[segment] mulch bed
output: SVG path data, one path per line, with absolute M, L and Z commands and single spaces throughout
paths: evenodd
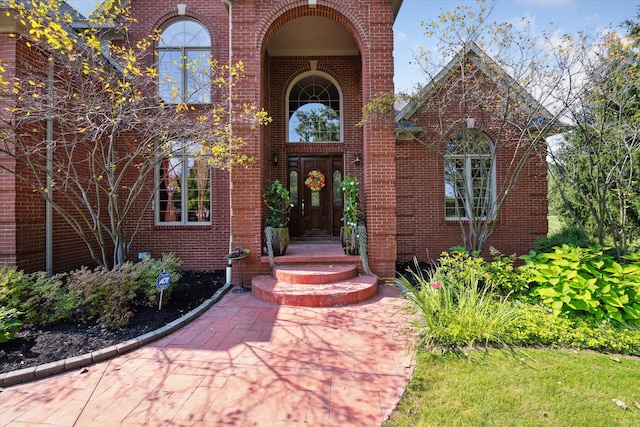
M 94 322 L 76 324 L 62 323 L 41 327 L 37 325 L 24 326 L 18 337 L 10 342 L 0 344 L 0 373 L 31 367 L 87 353 L 111 346 L 160 328 L 187 313 L 214 295 L 216 291 L 225 285 L 225 271 L 181 271 L 182 278 L 174 284 L 170 300 L 158 311 L 158 306 L 138 308 L 127 326 L 117 331 L 104 331 Z

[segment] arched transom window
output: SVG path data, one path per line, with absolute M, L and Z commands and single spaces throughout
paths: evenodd
M 288 134 L 289 142 L 340 142 L 342 138 L 342 121 L 340 92 L 337 86 L 327 78 L 316 74 L 303 77 L 294 83 L 290 89 L 288 100 Z
M 454 135 L 447 143 L 445 157 L 445 213 L 447 218 L 454 219 L 464 218 L 469 219 L 480 219 L 493 218 L 494 214 L 495 186 L 495 170 L 493 145 L 483 133 L 472 129 L 466 129 Z
M 210 102 L 211 93 L 210 70 L 211 42 L 209 34 L 205 27 L 196 21 L 189 19 L 183 19 L 172 22 L 162 29 L 160 38 L 157 43 L 159 82 L 159 96 L 162 101 L 169 103 L 178 103 L 201 104 Z

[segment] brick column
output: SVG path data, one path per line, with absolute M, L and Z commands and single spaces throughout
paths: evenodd
M 396 236 L 397 227 L 396 214 L 396 174 L 394 126 L 390 123 L 369 123 L 363 128 L 364 146 L 363 158 L 364 176 L 364 196 L 365 194 L 369 251 L 369 263 L 373 272 L 383 278 L 390 278 L 394 276 L 397 251 Z M 393 52 L 393 10 L 390 2 L 375 2 L 370 4 L 369 49 L 363 53 L 363 105 L 380 93 L 393 93 L 393 75 L 394 71 Z

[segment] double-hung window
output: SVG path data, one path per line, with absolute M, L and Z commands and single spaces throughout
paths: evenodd
M 472 129 L 465 129 L 452 137 L 448 142 L 445 155 L 445 214 L 447 219 L 492 219 L 494 215 L 495 187 L 495 171 L 493 145 L 483 133 Z
M 157 215 L 156 219 L 158 224 L 173 225 L 199 224 L 204 225 L 211 223 L 211 168 L 206 158 L 197 155 L 203 151 L 198 144 L 174 141 L 167 144 L 165 155 L 160 163 L 158 175 L 159 180 L 156 209 Z
M 211 47 L 211 42 L 209 34 L 205 27 L 196 21 L 188 19 L 182 19 L 171 23 L 161 30 L 161 36 L 157 43 L 159 83 L 159 97 L 161 101 L 172 104 L 182 103 L 195 104 L 203 104 L 210 103 L 211 97 L 210 65 Z

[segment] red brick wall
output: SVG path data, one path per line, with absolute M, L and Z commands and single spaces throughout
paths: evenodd
M 30 184 L 22 184 L 17 188 L 16 213 L 16 223 L 18 227 L 18 264 L 27 271 L 44 270 L 46 266 L 46 204 L 42 196 L 33 191 L 33 186 L 39 185 L 32 180 Z M 68 222 L 53 209 L 53 234 L 52 265 L 54 273 L 65 272 L 83 265 L 93 267 L 95 264 L 84 241 Z M 46 80 L 47 59 L 44 55 L 28 47 L 22 39 L 18 45 L 18 76 L 22 79 Z M 62 188 L 58 184 L 53 193 L 54 201 L 69 212 L 75 212 L 77 203 L 71 196 L 71 192 Z M 88 170 L 80 160 L 84 160 L 81 147 L 75 146 L 74 151 L 77 156 L 73 162 L 75 168 L 81 174 L 89 174 Z M 33 144 L 38 144 L 42 147 L 47 138 L 43 121 L 39 132 L 32 135 Z M 64 150 L 60 148 L 53 151 L 54 164 L 66 163 Z M 53 129 L 54 139 L 60 139 L 60 129 L 56 122 Z M 33 171 L 23 166 L 21 174 L 25 176 L 33 176 Z M 85 235 L 90 236 L 89 229 L 90 225 L 84 224 Z M 34 70 L 38 70 L 39 75 L 35 78 L 27 64 Z M 40 174 L 40 181 L 44 182 L 44 177 Z M 65 76 L 58 76 L 57 79 L 65 79 Z
M 393 36 L 392 31 L 393 13 L 390 1 L 364 2 L 324 1 L 314 9 L 309 9 L 307 1 L 296 1 L 266 2 L 257 2 L 265 13 L 266 19 L 257 21 L 256 27 L 261 29 L 257 40 L 265 39 L 262 46 L 263 56 L 270 36 L 289 20 L 306 15 L 320 16 L 335 20 L 347 29 L 359 46 L 361 56 L 350 61 L 357 69 L 343 70 L 348 74 L 336 76 L 334 71 L 343 69 L 339 62 L 331 62 L 322 70 L 323 58 L 319 58 L 319 69 L 335 77 L 343 91 L 345 103 L 345 174 L 357 176 L 361 183 L 361 198 L 365 207 L 369 237 L 369 262 L 373 271 L 383 277 L 393 276 L 395 267 L 396 251 L 395 184 L 394 139 L 393 126 L 374 124 L 351 130 L 351 123 L 360 121 L 362 106 L 380 92 L 393 93 Z M 302 63 L 295 71 L 293 63 L 281 79 L 291 81 L 298 72 L 308 71 L 308 64 Z M 272 74 L 279 72 L 275 67 L 279 61 L 291 60 L 295 65 L 300 58 L 270 59 L 268 72 Z M 285 130 L 272 127 L 269 136 L 272 146 L 282 140 L 278 133 Z M 354 167 L 352 161 L 356 153 L 361 153 L 365 157 L 362 166 Z M 285 173 L 284 169 L 275 171 L 270 175 L 281 176 Z M 352 75 L 356 86 L 352 92 L 349 81 Z M 270 87 L 270 93 L 278 95 L 278 88 Z M 262 165 L 267 171 L 269 166 L 266 160 Z M 284 94 L 280 93 L 277 99 L 283 99 Z M 277 84 L 271 79 L 270 85 Z M 355 95 L 359 99 L 350 99 Z M 281 86 L 286 90 L 286 83 Z M 355 77 L 354 72 L 361 74 Z
M 460 221 L 445 219 L 444 164 L 442 153 L 445 141 L 460 128 L 465 117 L 475 117 L 475 127 L 482 130 L 494 143 L 500 134 L 496 171 L 497 193 L 504 193 L 504 184 L 507 169 L 514 156 L 518 132 L 516 128 L 504 124 L 501 119 L 486 113 L 493 108 L 487 105 L 477 108 L 470 107 L 462 115 L 459 102 L 451 102 L 440 114 L 437 102 L 417 111 L 411 120 L 425 129 L 426 134 L 418 134 L 420 140 L 433 142 L 433 146 L 429 147 L 414 141 L 399 141 L 396 149 L 398 205 L 398 261 L 410 261 L 414 256 L 421 260 L 435 260 L 443 252 L 456 245 L 464 245 Z M 519 255 L 528 252 L 537 238 L 547 234 L 547 188 L 545 159 L 534 152 L 527 161 L 518 181 L 499 214 L 492 234 L 487 242 L 483 255 L 490 259 L 489 248 L 494 247 L 501 252 L 508 255 L 515 253 Z M 487 84 L 485 89 L 487 93 L 495 93 L 496 88 Z M 516 134 L 511 138 L 505 136 Z
M 247 77 L 239 82 L 236 92 L 242 101 L 256 102 L 274 117 L 274 124 L 255 130 L 237 127 L 233 131 L 245 139 L 245 151 L 256 157 L 256 163 L 245 168 L 234 168 L 233 175 L 231 210 L 232 246 L 242 246 L 252 250 L 252 256 L 242 262 L 247 276 L 268 272 L 268 266 L 260 263 L 264 207 L 261 197 L 262 189 L 275 178 L 284 179 L 284 163 L 271 171 L 271 153 L 284 151 L 284 97 L 287 86 L 297 74 L 309 70 L 308 58 L 269 58 L 265 52 L 271 37 L 284 23 L 301 16 L 314 15 L 334 19 L 351 32 L 361 49 L 361 57 L 343 58 L 319 58 L 319 68 L 336 79 L 348 101 L 345 105 L 345 173 L 358 176 L 362 183 L 362 198 L 367 210 L 370 247 L 370 263 L 374 272 L 388 277 L 394 272 L 396 248 L 394 135 L 392 125 L 369 125 L 359 129 L 352 126 L 359 120 L 361 106 L 379 92 L 393 93 L 393 37 L 392 33 L 393 13 L 390 1 L 371 2 L 327 0 L 310 10 L 307 0 L 232 1 L 233 35 L 232 44 L 233 62 L 243 60 Z M 153 225 L 152 214 L 131 251 L 148 250 L 174 249 L 185 262 L 185 268 L 218 268 L 225 265 L 220 255 L 225 254 L 228 246 L 229 216 L 221 211 L 211 228 L 158 227 Z M 228 57 L 228 15 L 222 2 L 185 1 L 187 16 L 197 19 L 205 25 L 212 35 L 214 55 L 224 62 Z M 153 0 L 135 0 L 132 11 L 135 16 L 143 17 L 130 33 L 133 41 L 178 16 L 175 5 Z M 219 194 L 214 199 L 214 207 L 230 207 L 226 199 L 228 183 L 219 172 L 214 178 L 214 187 Z M 356 153 L 364 153 L 364 165 L 356 170 L 349 159 Z
M 394 134 L 392 125 L 370 124 L 358 129 L 353 126 L 359 119 L 361 107 L 379 92 L 393 93 L 393 36 L 392 32 L 393 16 L 391 1 L 358 1 L 328 0 L 322 2 L 314 9 L 310 9 L 306 0 L 235 0 L 233 4 L 233 61 L 243 60 L 247 77 L 239 83 L 236 92 L 242 101 L 256 102 L 276 116 L 284 110 L 283 91 L 296 74 L 308 67 L 308 58 L 293 58 L 297 65 L 289 64 L 281 70 L 280 59 L 266 57 L 266 48 L 273 33 L 288 21 L 304 15 L 316 15 L 336 20 L 350 32 L 360 48 L 361 57 L 319 58 L 321 69 L 335 78 L 341 87 L 345 100 L 345 174 L 358 176 L 362 183 L 362 199 L 365 204 L 369 230 L 370 264 L 374 272 L 384 277 L 393 275 L 396 255 L 395 180 L 396 171 Z M 268 271 L 268 267 L 259 262 L 264 211 L 261 194 L 266 184 L 284 171 L 270 169 L 271 151 L 282 143 L 283 130 L 281 121 L 279 126 L 267 127 L 256 130 L 238 127 L 233 131 L 245 139 L 247 153 L 256 157 L 256 163 L 247 167 L 233 169 L 231 191 L 228 172 L 214 171 L 212 181 L 212 226 L 156 226 L 153 211 L 143 211 L 142 200 L 135 213 L 143 222 L 131 249 L 132 258 L 136 257 L 138 251 L 150 250 L 153 256 L 160 256 L 162 252 L 174 251 L 184 262 L 184 268 L 197 269 L 223 268 L 226 263 L 221 256 L 227 253 L 230 229 L 233 236 L 232 246 L 249 247 L 254 254 L 243 262 L 247 277 Z M 198 19 L 209 31 L 212 41 L 212 54 L 224 63 L 228 57 L 228 14 L 221 1 L 185 0 L 187 17 Z M 152 0 L 131 1 L 133 15 L 139 19 L 131 25 L 128 40 L 135 42 L 178 16 L 175 3 Z M 71 237 L 72 233 L 57 218 L 55 228 L 57 268 L 63 268 L 75 259 L 79 266 L 84 249 Z M 351 162 L 355 153 L 363 153 L 363 165 L 356 169 Z M 33 236 L 43 234 L 42 222 L 25 224 L 35 230 Z M 149 66 L 154 59 L 148 54 L 146 61 Z M 32 245 L 40 253 L 41 242 Z
M 152 195 L 151 181 L 147 192 L 140 195 L 140 201 L 131 217 L 136 220 L 141 217 L 141 226 L 134 238 L 130 253 L 131 258 L 135 260 L 139 252 L 150 251 L 153 257 L 158 258 L 164 253 L 174 252 L 184 263 L 182 268 L 187 269 L 205 270 L 222 269 L 227 263 L 222 257 L 228 253 L 229 215 L 229 171 L 213 170 L 211 188 L 211 225 L 168 226 L 155 224 L 154 209 L 144 210 L 144 204 Z M 212 56 L 223 64 L 228 62 L 228 15 L 224 5 L 221 1 L 200 0 L 179 2 L 187 5 L 185 17 L 199 21 L 209 32 L 212 45 Z M 175 3 L 152 0 L 137 0 L 132 2 L 132 14 L 138 18 L 138 22 L 130 26 L 129 33 L 130 40 L 135 41 L 150 34 L 172 20 L 180 17 Z M 146 59 L 149 66 L 153 64 L 153 57 L 149 54 Z
M 15 163 L 11 157 L 4 155 L 0 153 L 0 205 L 4 207 L 0 211 L 0 264 L 5 264 L 16 265 L 17 261 L 16 252 L 17 241 L 16 240 L 16 228 L 14 203 L 16 199 L 15 194 L 15 180 L 14 175 L 4 170 L 6 168 L 13 170 Z M 11 80 L 14 76 L 16 49 L 16 39 L 4 33 L 0 35 L 0 60 L 5 69 L 4 80 Z M 0 107 L 4 116 L 7 105 L 0 103 Z
M 365 172 L 364 187 L 367 203 L 366 209 L 369 246 L 369 263 L 373 272 L 384 278 L 394 277 L 397 252 L 396 183 L 395 143 L 394 126 L 386 123 L 371 123 L 364 126 L 364 135 L 365 145 L 363 163 Z M 393 11 L 390 2 L 375 2 L 368 5 L 367 11 L 370 21 L 367 34 L 368 38 L 364 51 L 363 70 L 363 106 L 380 93 L 393 94 L 393 35 L 392 31 Z
M 0 263 L 9 263 L 15 265 L 28 272 L 46 269 L 46 202 L 33 188 L 40 186 L 34 178 L 33 170 L 20 161 L 16 162 L 3 158 L 3 163 L 15 170 L 17 178 L 10 172 L 0 172 L 2 191 L 1 198 L 5 205 L 12 208 L 3 209 L 0 221 L 2 231 L 2 251 L 0 255 Z M 45 57 L 32 48 L 28 47 L 24 40 L 18 37 L 3 36 L 1 57 L 8 73 L 4 78 L 9 78 L 13 75 L 20 80 L 32 80 L 41 81 L 45 79 L 46 61 Z M 63 218 L 54 212 L 53 217 L 53 272 L 65 271 L 83 265 L 94 265 L 86 246 Z M 29 125 L 27 143 L 42 145 L 46 138 L 44 120 L 32 131 L 33 126 Z M 62 195 L 54 196 L 56 202 L 64 204 Z M 40 173 L 38 180 L 45 181 Z M 31 74 L 40 72 L 39 76 Z
M 277 57 L 269 58 L 269 101 L 268 108 L 274 121 L 265 130 L 269 144 L 262 149 L 277 153 L 281 159 L 286 159 L 286 153 L 293 152 L 326 153 L 324 152 L 344 153 L 345 159 L 345 175 L 356 176 L 360 181 L 364 180 L 362 167 L 355 167 L 352 162 L 356 153 L 362 153 L 363 149 L 362 128 L 355 125 L 361 120 L 361 57 L 337 56 L 339 57 Z M 287 121 L 286 112 L 286 93 L 292 82 L 300 75 L 310 71 L 310 60 L 318 60 L 317 71 L 326 74 L 335 80 L 341 91 L 343 102 L 343 127 L 344 143 L 328 144 L 295 144 L 287 143 L 286 126 Z M 268 161 L 271 171 L 268 182 L 278 179 L 282 182 L 286 182 L 286 162 L 282 161 L 275 167 Z
M 296 76 L 309 70 L 309 59 L 318 60 L 318 69 L 334 78 L 340 86 L 344 101 L 344 143 L 312 148 L 345 153 L 345 174 L 357 176 L 361 182 L 369 235 L 369 260 L 373 271 L 384 278 L 394 275 L 396 256 L 401 260 L 436 258 L 443 251 L 462 242 L 459 223 L 444 219 L 443 159 L 435 151 L 413 142 L 395 143 L 393 126 L 377 123 L 356 127 L 362 106 L 380 92 L 393 93 L 393 13 L 390 1 L 323 1 L 314 9 L 310 9 L 306 0 L 234 0 L 233 5 L 233 60 L 245 62 L 246 77 L 236 90 L 242 101 L 255 102 L 269 111 L 274 120 L 271 125 L 255 130 L 239 127 L 233 130 L 245 138 L 247 153 L 256 157 L 255 165 L 233 169 L 232 191 L 227 170 L 212 173 L 212 224 L 205 226 L 159 226 L 155 224 L 153 210 L 143 210 L 143 204 L 151 195 L 151 183 L 146 195 L 142 194 L 132 218 L 141 218 L 141 227 L 133 240 L 131 255 L 134 260 L 139 251 L 151 251 L 154 257 L 172 251 L 184 261 L 184 269 L 217 269 L 225 267 L 230 229 L 233 235 L 232 245 L 250 248 L 253 255 L 242 263 L 246 277 L 267 272 L 269 268 L 260 262 L 264 208 L 261 198 L 262 189 L 275 178 L 285 181 L 285 160 L 273 167 L 270 156 L 277 152 L 284 159 L 289 146 L 285 142 L 285 91 Z M 44 269 L 44 202 L 25 187 L 17 187 L 12 176 L 0 172 L 0 200 L 10 207 L 15 199 L 15 209 L 4 209 L 0 214 L 0 262 L 18 263 L 27 270 Z M 525 253 L 537 237 L 546 234 L 546 172 L 543 159 L 532 158 L 523 172 L 519 184 L 501 212 L 494 232 L 488 243 L 505 253 Z M 309 14 L 334 19 L 349 31 L 360 48 L 360 57 L 268 57 L 266 50 L 271 36 L 289 20 Z M 228 23 L 229 15 L 221 1 L 185 0 L 188 17 L 199 20 L 211 34 L 213 56 L 225 63 L 229 55 Z M 130 27 L 129 40 L 134 42 L 179 16 L 175 4 L 156 0 L 137 0 L 132 2 L 132 11 L 139 21 Z M 56 216 L 54 222 L 55 270 L 60 271 L 91 263 L 85 247 L 62 218 Z M 0 57 L 10 70 L 15 53 L 16 40 L 0 34 Z M 25 45 L 18 45 L 18 56 L 40 61 Z M 355 167 L 351 161 L 356 153 L 363 153 L 363 166 Z M 451 122 L 460 119 L 452 109 L 449 114 Z M 426 114 L 421 120 L 434 120 L 436 116 Z M 148 66 L 154 61 L 150 53 L 146 59 Z

